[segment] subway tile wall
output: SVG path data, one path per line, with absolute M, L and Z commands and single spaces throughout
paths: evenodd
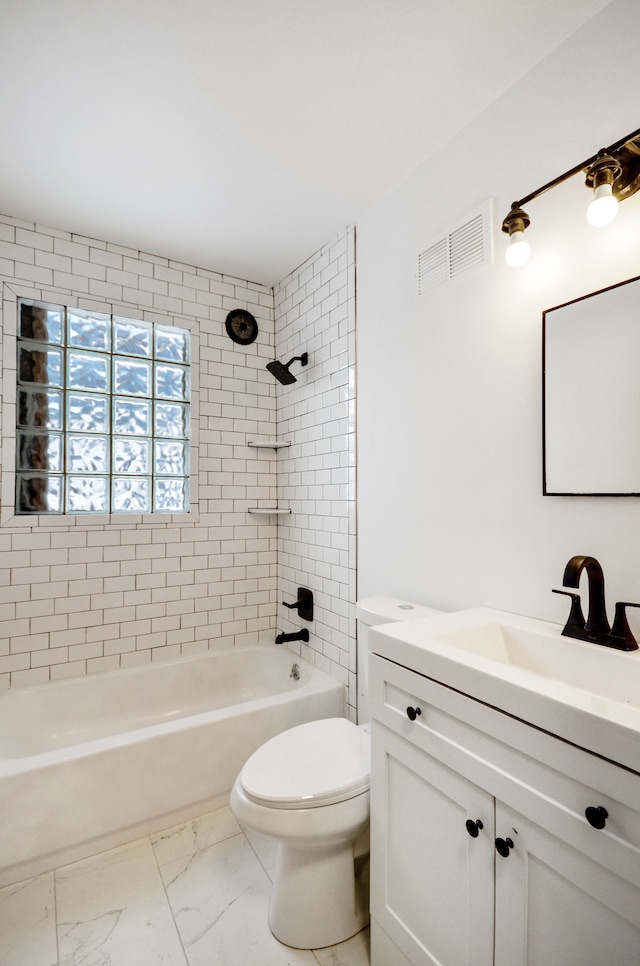
M 107 670 L 249 641 L 272 640 L 276 609 L 277 526 L 274 519 L 248 515 L 248 507 L 277 500 L 275 454 L 247 447 L 248 439 L 276 434 L 276 388 L 264 365 L 274 354 L 273 292 L 271 288 L 89 238 L 0 216 L 0 282 L 2 286 L 2 467 L 0 518 L 0 687 L 25 685 L 77 674 Z M 190 327 L 194 349 L 192 513 L 180 517 L 14 517 L 13 476 L 15 446 L 16 304 L 20 296 Z M 223 326 L 228 311 L 239 306 L 256 316 L 260 331 L 255 343 L 243 348 L 230 341 Z
M 278 630 L 293 631 L 305 626 L 311 631 L 309 644 L 291 645 L 347 686 L 349 716 L 355 720 L 356 690 L 356 661 L 355 604 L 356 586 L 355 407 L 355 229 L 350 229 L 318 252 L 274 288 L 276 357 L 284 362 L 306 350 L 310 354 L 307 368 L 294 363 L 291 371 L 298 377 L 294 385 L 277 387 L 278 437 L 291 442 L 291 448 L 278 450 L 278 504 L 291 507 L 292 515 L 281 517 L 278 527 Z M 315 599 L 314 622 L 306 623 L 280 603 L 295 600 L 298 585 L 311 588 Z
M 257 640 L 272 642 L 277 630 L 294 630 L 303 624 L 279 602 L 294 599 L 298 584 L 312 587 L 317 610 L 305 656 L 347 685 L 352 718 L 355 712 L 355 423 L 354 418 L 355 234 L 352 229 L 331 242 L 273 289 L 114 244 L 0 216 L 1 351 L 0 588 L 0 689 L 149 662 Z M 13 472 L 15 447 L 15 343 L 17 298 L 21 296 L 189 327 L 193 340 L 192 513 L 179 518 L 14 517 Z M 224 333 L 226 313 L 239 306 L 255 314 L 260 330 L 256 343 L 238 347 Z M 275 356 L 285 360 L 306 349 L 311 359 L 292 387 L 280 387 L 264 367 Z M 278 503 L 292 506 L 292 516 L 249 515 L 248 508 Z M 249 448 L 249 440 L 290 438 L 290 450 Z

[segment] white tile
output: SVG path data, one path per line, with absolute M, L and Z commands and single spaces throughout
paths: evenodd
M 315 956 L 320 966 L 370 966 L 370 950 L 369 929 L 367 928 L 344 942 L 340 944 L 315 951 Z
M 274 874 L 278 844 L 277 840 L 245 827 L 243 830 L 250 844 L 270 878 L 272 880 Z
M 188 966 L 167 901 L 151 845 L 147 838 L 65 867 L 56 872 L 56 891 L 60 966 L 76 966 L 80 963 L 95 966 L 131 966 L 133 950 L 135 966 Z
M 190 966 L 210 966 L 214 964 L 252 966 L 318 966 L 312 952 L 289 949 L 275 940 L 268 927 L 268 906 L 271 883 L 243 834 L 226 840 L 194 855 L 164 865 L 161 870 L 175 918 Z
M 58 966 L 54 905 L 54 879 L 53 872 L 0 889 L 0 966 Z
M 194 425 L 194 440 L 200 442 L 200 521 L 214 542 L 221 527 L 227 528 L 233 541 L 248 524 L 243 500 L 275 495 L 277 466 L 282 469 L 278 497 L 284 492 L 296 515 L 278 527 L 262 524 L 260 532 L 282 541 L 280 565 L 296 569 L 294 581 L 318 583 L 326 576 L 317 566 L 317 548 L 329 546 L 326 536 L 341 521 L 344 486 L 353 497 L 352 475 L 345 483 L 344 473 L 331 477 L 332 488 L 320 494 L 318 488 L 328 483 L 322 475 L 301 484 L 301 473 L 355 465 L 353 407 L 344 405 L 355 396 L 354 230 L 350 228 L 331 241 L 272 289 L 116 245 L 2 218 L 0 239 L 21 262 L 56 272 L 55 280 L 70 289 L 69 302 L 100 310 L 109 299 L 125 300 L 121 311 L 128 314 L 136 305 L 145 319 L 166 322 L 166 311 L 182 306 L 181 322 L 193 329 L 194 358 L 200 358 L 200 379 L 194 366 L 194 388 L 198 394 L 202 426 Z M 52 677 L 109 667 L 122 650 L 121 666 L 150 658 L 151 648 L 170 648 L 228 633 L 230 645 L 259 630 L 254 618 L 235 604 L 228 616 L 212 612 L 210 629 L 179 608 L 183 585 L 213 584 L 222 567 L 232 580 L 237 569 L 266 589 L 271 589 L 275 563 L 261 555 L 255 568 L 247 556 L 227 562 L 213 544 L 193 574 L 183 554 L 168 554 L 163 542 L 137 547 L 149 534 L 165 534 L 166 527 L 145 529 L 112 527 L 106 518 L 92 518 L 90 527 L 61 520 L 47 521 L 46 531 L 69 529 L 80 532 L 15 534 L 15 551 L 27 558 L 12 557 L 14 589 L 37 601 L 40 617 L 55 599 L 56 615 L 69 614 L 69 640 L 58 639 L 62 633 L 47 627 L 46 643 L 10 627 L 15 661 L 24 647 L 24 662 L 2 667 L 4 675 L 14 674 L 13 684 L 43 679 L 46 671 L 35 666 L 48 658 L 43 652 L 28 663 L 29 651 L 69 647 L 67 660 L 52 666 Z M 140 589 L 159 576 L 167 592 L 161 599 L 167 610 L 150 629 L 141 616 L 127 627 L 127 645 L 117 645 L 114 631 L 124 619 L 113 606 L 103 621 L 101 595 L 117 588 L 101 586 L 98 578 L 110 579 L 115 565 L 138 580 Z M 240 303 L 257 308 L 262 338 L 256 355 L 239 353 L 220 329 L 228 309 Z M 290 358 L 304 348 L 310 353 L 310 366 L 301 371 L 298 385 L 281 394 L 264 368 L 267 358 Z M 246 437 L 273 434 L 276 422 L 294 443 L 290 451 L 247 463 Z M 276 615 L 277 594 L 259 616 L 263 622 Z M 58 563 L 65 568 L 65 581 L 52 582 L 53 570 Z M 65 548 L 78 546 L 83 552 L 64 563 Z M 91 566 L 85 579 L 68 568 L 79 564 Z M 15 369 L 15 355 L 9 352 L 3 364 L 7 373 Z M 306 525 L 305 515 L 317 514 L 316 534 Z M 330 561 L 342 571 L 348 564 L 343 555 Z M 4 320 L 14 333 L 16 309 Z M 60 296 L 44 291 L 38 296 L 53 301 Z M 355 533 L 355 516 L 349 520 L 349 533 Z M 172 629 L 180 614 L 180 632 Z M 37 551 L 55 548 L 47 557 Z M 229 445 L 216 452 L 221 440 Z M 340 463 L 329 459 L 340 452 Z M 156 296 L 157 313 L 150 309 Z
M 183 857 L 189 857 L 235 835 L 241 834 L 241 829 L 229 807 L 226 806 L 189 822 L 174 827 L 151 836 L 152 845 L 160 867 Z

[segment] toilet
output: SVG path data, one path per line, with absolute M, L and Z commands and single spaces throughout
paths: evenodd
M 246 762 L 232 787 L 230 806 L 241 825 L 279 840 L 269 914 L 269 926 L 274 936 L 285 945 L 310 950 L 340 943 L 364 928 L 368 921 L 368 885 L 364 871 L 368 854 L 370 752 L 368 693 L 368 627 L 442 613 L 433 609 L 386 597 L 370 597 L 356 604 L 358 651 L 358 726 L 344 718 L 322 719 L 294 727 L 265 742 Z

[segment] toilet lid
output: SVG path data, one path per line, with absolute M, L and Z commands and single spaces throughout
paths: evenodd
M 303 808 L 333 804 L 353 797 L 369 790 L 370 772 L 370 735 L 344 718 L 333 718 L 315 721 L 295 727 L 276 736 L 265 743 L 246 762 L 240 774 L 240 781 L 247 796 L 256 802 L 273 808 Z

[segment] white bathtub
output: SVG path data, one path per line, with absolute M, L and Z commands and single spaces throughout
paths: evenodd
M 289 727 L 319 718 L 344 714 L 344 687 L 288 650 L 266 644 L 212 652 L 199 656 L 13 690 L 0 694 L 0 887 L 197 816 L 224 803 L 242 764 L 264 741 Z M 300 670 L 299 681 L 290 676 L 294 663 Z

